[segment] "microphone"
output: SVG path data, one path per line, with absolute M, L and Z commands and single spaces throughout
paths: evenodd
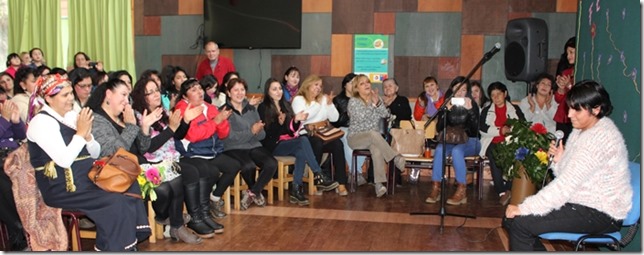
M 560 142 L 561 142 L 561 139 L 563 139 L 565 135 L 563 131 L 559 130 L 557 130 L 554 135 L 555 135 L 555 147 L 558 147 Z M 552 162 L 554 155 L 550 155 L 549 158 L 549 162 Z
M 484 54 L 484 58 L 489 60 L 490 58 L 500 51 L 501 47 L 501 43 L 497 42 L 491 50 Z

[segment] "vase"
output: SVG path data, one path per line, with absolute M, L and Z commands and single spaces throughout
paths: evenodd
M 517 205 L 523 202 L 525 198 L 532 195 L 536 193 L 536 185 L 528 178 L 524 168 L 522 165 L 519 170 L 519 176 L 514 178 L 513 181 L 511 191 L 511 197 L 510 204 Z

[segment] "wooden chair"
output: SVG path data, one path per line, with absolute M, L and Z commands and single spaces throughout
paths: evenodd
M 288 166 L 295 164 L 295 157 L 291 156 L 275 156 L 278 163 L 277 174 L 278 175 L 277 179 L 273 179 L 272 182 L 274 187 L 277 187 L 278 193 L 278 201 L 284 201 L 284 191 L 288 190 L 288 183 L 293 181 L 293 174 L 288 173 Z M 314 182 L 314 174 L 307 164 L 306 168 L 308 175 L 303 177 L 303 181 L 308 183 L 308 195 L 315 195 L 316 189 Z
M 230 192 L 234 197 L 234 210 L 241 210 L 241 192 L 249 188 L 247 184 L 243 180 L 241 177 L 241 171 L 235 177 L 232 190 Z M 268 204 L 273 204 L 274 200 L 273 195 L 273 182 L 269 181 L 267 185 L 263 189 L 268 191 L 268 195 L 266 199 Z M 256 177 L 259 173 L 259 168 L 257 168 L 257 172 Z
M 71 251 L 82 251 L 82 247 L 81 238 L 90 239 L 96 239 L 96 230 L 90 230 L 80 229 L 79 224 L 80 219 L 87 217 L 83 212 L 77 210 L 67 209 L 63 209 L 62 212 L 63 220 L 67 228 L 70 238 Z M 156 243 L 157 239 L 163 239 L 163 226 L 156 223 L 155 218 L 155 213 L 152 207 L 152 204 L 150 200 L 146 201 L 147 207 L 149 224 L 151 229 L 151 234 L 149 240 L 150 243 Z

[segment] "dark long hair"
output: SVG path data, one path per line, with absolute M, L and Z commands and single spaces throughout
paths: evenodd
M 574 64 L 570 64 L 568 61 L 567 56 L 567 48 L 575 48 L 576 50 L 576 36 L 573 36 L 567 40 L 564 46 L 562 55 L 561 56 L 557 66 L 556 75 L 560 75 L 563 71 L 574 66 Z
M 36 70 L 30 67 L 26 66 L 22 66 L 16 71 L 14 81 L 14 88 L 13 90 L 14 96 L 26 92 L 19 83 L 26 81 L 28 78 L 30 74 L 34 76 L 34 78 L 37 78 L 35 74 Z
M 133 100 L 132 109 L 142 114 L 147 110 L 149 115 L 151 111 L 145 97 L 147 84 L 150 82 L 154 83 L 156 87 L 160 90 L 160 85 L 156 83 L 153 79 L 148 78 L 138 79 L 131 93 L 131 96 Z M 165 127 L 160 123 L 166 124 L 169 122 L 169 118 L 165 110 L 163 110 L 161 119 L 153 124 L 152 128 L 157 131 L 162 131 Z M 162 107 L 161 105 L 158 107 Z
M 264 95 L 264 99 L 261 103 L 265 108 L 265 115 L 264 117 L 265 121 L 265 125 L 269 125 L 276 119 L 279 114 L 278 110 L 269 94 L 270 86 L 273 82 L 280 84 L 280 90 L 281 88 L 281 84 L 279 80 L 272 78 L 268 78 L 265 83 Z M 278 103 L 283 113 L 290 117 L 294 114 L 291 106 L 285 99 L 283 94 Z
M 122 86 L 127 86 L 127 84 L 121 80 L 117 78 L 113 78 L 108 80 L 108 81 L 97 86 L 91 94 L 85 106 L 93 110 L 91 111 L 98 112 L 103 112 L 102 108 L 102 104 L 106 96 L 106 92 L 108 89 L 114 91 L 117 87 Z

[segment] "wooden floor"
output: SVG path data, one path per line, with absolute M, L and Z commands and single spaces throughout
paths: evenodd
M 225 232 L 198 245 L 192 245 L 165 239 L 153 244 L 146 241 L 138 245 L 139 250 L 144 251 L 504 251 L 508 250 L 507 234 L 500 226 L 504 208 L 498 202 L 498 198 L 489 182 L 485 181 L 483 200 L 477 200 L 472 186 L 468 187 L 468 204 L 458 206 L 446 206 L 446 213 L 465 214 L 475 216 L 476 220 L 450 216 L 444 216 L 444 231 L 440 232 L 441 217 L 436 215 L 410 215 L 410 212 L 437 213 L 441 204 L 426 204 L 424 201 L 429 191 L 429 176 L 422 176 L 418 184 L 410 184 L 405 181 L 402 187 L 396 188 L 394 195 L 389 194 L 381 198 L 376 198 L 373 186 L 369 185 L 360 186 L 357 192 L 341 198 L 334 192 L 326 192 L 321 196 L 308 196 L 311 203 L 308 207 L 289 204 L 287 194 L 285 202 L 275 200 L 275 204 L 264 207 L 253 206 L 245 211 L 235 211 L 218 222 L 225 226 Z M 559 251 L 571 250 L 571 244 L 552 242 L 552 249 Z M 93 245 L 93 240 L 83 240 L 84 250 L 91 249 Z M 447 195 L 451 195 L 455 187 L 448 185 L 449 189 Z

